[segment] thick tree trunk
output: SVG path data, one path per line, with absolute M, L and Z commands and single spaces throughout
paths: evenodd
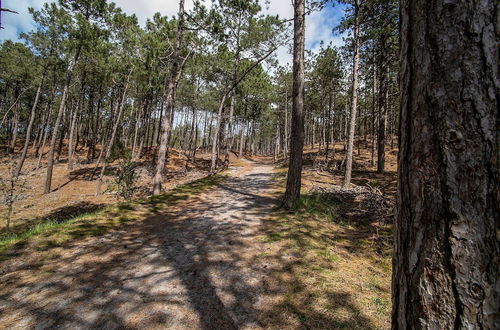
M 178 22 L 176 38 L 176 43 L 173 56 L 172 64 L 166 90 L 165 103 L 166 114 L 163 119 L 161 137 L 157 157 L 156 169 L 152 184 L 153 186 L 153 194 L 158 195 L 161 193 L 163 180 L 163 175 L 165 167 L 168 142 L 170 136 L 172 121 L 171 123 L 175 102 L 176 88 L 181 75 L 182 69 L 180 54 L 184 28 L 184 0 L 180 0 L 179 3 Z
M 293 59 L 293 89 L 292 98 L 293 102 L 292 107 L 290 150 L 290 156 L 286 189 L 282 206 L 287 209 L 290 209 L 294 207 L 300 196 L 302 164 L 304 141 L 304 52 L 305 30 L 305 21 L 304 0 L 295 0 L 294 5 L 294 36 Z
M 347 143 L 346 166 L 344 180 L 343 184 L 343 188 L 347 188 L 350 184 L 352 172 L 352 168 L 354 140 L 356 121 L 357 105 L 358 73 L 359 51 L 359 35 L 360 15 L 359 0 L 355 0 L 355 8 L 354 43 L 353 70 L 352 79 L 352 94 L 350 118 L 349 129 L 349 134 Z
M 500 245 L 498 234 L 500 221 L 499 126 L 498 33 L 497 19 L 498 3 L 493 0 L 471 0 L 455 4 L 448 1 L 401 0 L 401 126 L 398 181 L 398 207 L 396 220 L 393 271 L 393 329 L 500 329 L 499 303 L 500 299 Z
M 193 151 L 193 153 L 196 148 L 197 140 L 197 134 L 196 136 L 197 130 L 197 113 L 196 108 L 197 106 L 195 101 L 193 101 L 191 116 L 191 126 L 189 132 L 188 142 L 186 150 L 186 170 L 187 168 L 187 164 L 191 157 L 189 155 L 189 151 Z

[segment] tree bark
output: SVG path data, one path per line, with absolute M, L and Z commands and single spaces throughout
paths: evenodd
M 387 46 L 387 37 L 383 32 L 379 38 L 379 67 L 378 73 L 379 75 L 378 104 L 378 124 L 377 147 L 377 173 L 383 173 L 385 169 L 385 153 L 386 141 L 387 119 L 387 105 L 388 83 L 387 75 L 388 73 L 388 66 L 386 57 L 384 53 Z
M 500 329 L 499 301 L 500 297 L 500 245 L 498 235 L 500 221 L 499 132 L 498 28 L 497 23 L 498 3 L 493 0 L 472 0 L 458 4 L 449 1 L 401 0 L 401 124 L 398 181 L 398 204 L 396 221 L 392 287 L 393 301 L 392 319 L 393 329 Z
M 51 99 L 48 104 L 46 108 L 46 111 L 48 111 L 46 122 L 43 126 L 43 136 L 41 145 L 38 150 L 38 159 L 36 165 L 34 169 L 36 171 L 38 170 L 40 166 L 41 160 L 43 156 L 48 135 L 49 131 L 48 127 L 52 116 L 53 108 L 52 104 L 53 100 Z M 54 95 L 54 93 L 51 94 Z
M 371 103 L 372 112 L 371 133 L 372 137 L 371 154 L 371 158 L 370 162 L 371 166 L 374 166 L 375 164 L 376 140 L 376 130 L 377 122 L 376 109 L 377 105 L 376 100 L 377 87 L 376 72 L 376 65 L 374 64 L 373 67 L 373 75 L 372 98 L 372 105 Z M 375 54 L 374 56 L 374 63 L 375 63 Z
M 8 148 L 8 152 L 10 153 L 14 153 L 17 139 L 19 122 L 19 101 L 15 106 L 14 114 L 13 117 L 12 132 L 12 136 L 10 144 Z
M 72 115 L 71 119 L 69 136 L 68 145 L 68 162 L 67 167 L 70 172 L 73 168 L 73 158 L 74 144 L 73 142 L 74 138 L 74 134 L 78 113 L 78 109 L 79 111 L 80 104 L 77 104 Z
M 161 193 L 163 180 L 163 175 L 165 167 L 168 142 L 172 125 L 171 120 L 172 118 L 168 114 L 173 112 L 175 101 L 176 88 L 181 75 L 182 69 L 180 54 L 182 43 L 184 27 L 184 0 L 180 0 L 179 2 L 178 23 L 176 37 L 176 43 L 173 56 L 172 64 L 166 90 L 165 103 L 166 115 L 163 117 L 162 128 L 160 143 L 158 150 L 156 169 L 152 184 L 153 186 L 153 194 L 158 195 Z
M 18 177 L 21 171 L 26 157 L 30 139 L 31 135 L 32 128 L 35 116 L 36 110 L 39 100 L 41 89 L 43 82 L 45 74 L 43 74 L 39 86 L 38 86 L 34 102 L 31 110 L 30 119 L 27 127 L 25 141 L 20 158 L 18 162 L 17 166 L 13 175 L 15 179 Z
M 233 127 L 234 113 L 236 105 L 236 93 L 234 89 L 233 90 L 230 97 L 230 108 L 228 124 L 228 131 L 225 137 L 225 147 L 224 166 L 227 166 L 229 163 L 229 153 L 230 153 L 233 142 Z
M 285 88 L 284 107 L 284 112 L 285 116 L 284 123 L 284 151 L 283 149 L 284 158 L 286 159 L 288 155 L 288 135 L 289 137 L 288 130 L 288 102 L 287 87 L 285 82 Z
M 58 114 L 53 129 L 48 157 L 47 171 L 45 184 L 44 189 L 44 194 L 47 194 L 51 192 L 52 172 L 53 171 L 54 153 L 55 145 L 57 137 L 58 130 L 63 114 L 67 97 L 70 81 L 71 83 L 72 74 L 80 53 L 80 48 L 78 48 L 73 60 L 69 65 L 67 71 L 60 104 Z
M 222 126 L 221 124 L 222 120 L 222 115 L 226 98 L 227 93 L 224 93 L 220 102 L 219 105 L 217 116 L 217 121 L 216 126 L 214 130 L 212 141 L 211 165 L 211 171 L 212 173 L 216 171 L 218 163 L 218 148 L 220 135 L 220 131 Z
M 113 146 L 118 129 L 126 102 L 126 97 L 128 89 L 130 78 L 133 69 L 131 69 L 129 73 L 125 84 L 121 101 L 119 106 L 119 110 L 111 136 L 106 152 L 105 157 L 99 178 L 96 194 L 97 195 L 101 194 L 101 190 L 103 182 L 103 179 L 108 160 L 111 155 L 112 148 Z M 96 169 L 99 163 L 97 162 Z
M 239 145 L 239 149 L 238 158 L 242 158 L 243 156 L 244 150 L 245 132 L 245 128 L 246 126 L 244 121 L 242 121 L 240 125 L 240 134 Z
M 343 188 L 347 188 L 350 184 L 352 172 L 352 163 L 354 142 L 355 128 L 356 124 L 358 79 L 359 45 L 360 6 L 360 0 L 355 0 L 354 8 L 355 12 L 354 37 L 354 54 L 353 59 L 352 90 L 351 111 L 350 115 L 349 132 L 347 147 L 346 162 L 345 176 L 344 177 Z
M 290 156 L 286 189 L 282 206 L 287 209 L 293 208 L 300 197 L 302 164 L 304 141 L 304 52 L 305 30 L 305 8 L 304 0 L 294 0 L 294 36 L 293 59 L 293 72 L 292 111 L 291 125 Z

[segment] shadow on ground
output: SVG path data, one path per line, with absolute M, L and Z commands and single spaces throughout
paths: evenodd
M 85 201 L 83 202 L 79 202 L 58 208 L 49 213 L 49 214 L 42 217 L 35 217 L 31 219 L 24 219 L 21 221 L 16 221 L 11 227 L 8 233 L 4 227 L 0 232 L 0 238 L 3 236 L 13 234 L 20 234 L 38 225 L 50 222 L 62 223 L 84 214 L 96 212 L 103 209 L 106 205 L 102 204 L 97 204 Z
M 0 323 L 7 327 L 30 328 L 151 328 L 159 326 L 180 329 L 301 328 L 308 323 L 300 311 L 282 300 L 291 286 L 299 287 L 304 280 L 295 276 L 294 268 L 302 262 L 299 257 L 288 260 L 279 255 L 271 256 L 268 252 L 269 247 L 261 240 L 267 229 L 260 223 L 275 209 L 276 201 L 269 192 L 273 176 L 271 167 L 256 166 L 247 173 L 220 181 L 215 176 L 173 193 L 157 197 L 140 204 L 122 205 L 105 216 L 125 222 L 118 229 L 102 233 L 94 237 L 88 237 L 80 232 L 89 229 L 75 227 L 71 238 L 59 247 L 28 255 L 28 251 L 20 257 L 1 264 L 0 287 Z M 366 328 L 372 328 L 370 321 L 362 316 L 346 294 L 329 290 L 327 296 L 333 306 L 342 306 L 363 321 Z M 329 313 L 318 311 L 314 318 L 322 324 L 335 324 L 334 309 Z M 276 282 L 276 273 L 283 275 L 284 283 Z

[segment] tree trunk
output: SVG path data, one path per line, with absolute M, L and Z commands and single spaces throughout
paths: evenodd
M 378 108 L 379 112 L 378 121 L 377 150 L 377 173 L 383 173 L 385 168 L 385 152 L 386 140 L 387 118 L 387 97 L 388 89 L 387 82 L 388 84 L 387 73 L 387 61 L 384 52 L 387 45 L 387 38 L 383 33 L 379 38 L 380 47 L 379 64 L 379 80 L 378 103 Z
M 244 148 L 245 130 L 246 124 L 242 121 L 240 125 L 240 134 L 239 151 L 238 158 L 242 158 L 243 156 Z
M 42 157 L 44 152 L 47 139 L 49 130 L 48 127 L 50 123 L 50 118 L 51 120 L 53 109 L 52 102 L 52 98 L 47 105 L 46 110 L 48 113 L 46 120 L 46 122 L 43 126 L 43 136 L 41 145 L 38 150 L 38 159 L 34 170 L 36 171 L 39 169 Z M 51 94 L 54 95 L 54 93 Z
M 15 106 L 15 111 L 13 116 L 12 135 L 11 141 L 8 149 L 9 153 L 14 153 L 15 151 L 15 147 L 17 139 L 19 122 L 19 101 Z
M 131 154 L 132 159 L 136 159 L 136 153 L 135 153 L 137 145 L 139 131 L 141 120 L 141 114 L 139 109 L 141 109 L 140 105 L 136 114 L 135 120 L 135 124 L 134 133 L 133 142 L 131 150 Z M 131 112 L 133 115 L 134 111 L 134 101 L 132 101 L 132 110 Z
M 111 136 L 107 149 L 105 157 L 99 178 L 98 186 L 97 188 L 96 195 L 101 194 L 101 191 L 103 180 L 104 175 L 108 160 L 111 155 L 112 148 L 113 146 L 118 129 L 123 112 L 125 105 L 127 92 L 131 74 L 133 69 L 131 69 L 129 73 L 125 84 L 121 101 L 119 106 L 119 110 Z M 96 165 L 96 169 L 97 168 L 99 161 Z
M 290 147 L 290 156 L 286 189 L 282 206 L 287 209 L 293 208 L 300 197 L 301 181 L 302 161 L 304 141 L 304 50 L 305 28 L 305 21 L 304 0 L 295 0 L 294 5 L 294 36 L 293 59 L 293 94 L 291 134 Z
M 379 107 L 379 118 L 378 122 L 379 126 L 378 128 L 377 143 L 377 173 L 383 173 L 385 169 L 385 153 L 386 141 L 387 119 L 387 99 L 386 101 L 387 93 L 386 89 L 381 97 L 381 101 Z
M 236 105 L 236 93 L 234 89 L 231 94 L 230 101 L 230 110 L 228 124 L 228 132 L 225 137 L 225 147 L 224 166 L 228 166 L 229 162 L 229 155 L 233 142 L 233 124 L 234 112 Z
M 284 148 L 283 152 L 284 154 L 284 158 L 286 159 L 288 155 L 288 135 L 289 137 L 288 130 L 288 102 L 287 87 L 285 82 L 285 89 L 284 108 L 285 117 L 284 122 Z
M 43 74 L 39 86 L 38 86 L 34 102 L 31 110 L 30 119 L 26 132 L 25 143 L 19 160 L 17 166 L 13 175 L 14 179 L 18 177 L 21 171 L 26 157 L 30 139 L 31 135 L 31 132 L 35 116 L 36 108 L 38 104 L 41 90 L 45 74 Z
M 71 82 L 72 74 L 80 53 L 80 49 L 78 49 L 73 60 L 69 65 L 67 70 L 65 82 L 63 89 L 63 92 L 59 109 L 55 123 L 53 129 L 48 157 L 47 171 L 45 184 L 44 189 L 44 194 L 50 193 L 51 191 L 52 173 L 53 169 L 54 155 L 55 144 L 56 142 L 58 130 L 63 114 L 64 110 L 70 82 Z
M 79 106 L 80 106 L 78 103 L 74 110 L 74 112 L 71 119 L 70 129 L 68 145 L 68 162 L 67 167 L 70 172 L 73 168 L 73 156 L 74 146 L 73 142 L 74 138 L 74 133 L 78 114 Z
M 222 125 L 221 126 L 222 119 L 222 115 L 226 98 L 226 94 L 225 92 L 219 104 L 219 106 L 217 116 L 217 121 L 216 126 L 214 130 L 212 141 L 211 167 L 211 172 L 215 172 L 217 168 L 218 162 L 218 148 L 219 142 L 220 132 Z
M 376 67 L 377 66 L 373 65 L 373 76 L 372 97 L 372 114 L 371 133 L 372 137 L 371 154 L 371 159 L 370 163 L 372 167 L 373 166 L 375 165 L 374 159 L 375 161 L 376 143 L 376 139 L 375 141 L 376 133 L 376 125 L 377 121 L 376 114 L 376 105 L 377 107 L 376 100 L 377 85 L 376 74 Z M 375 55 L 374 57 L 374 63 L 375 61 Z
M 347 188 L 350 184 L 352 172 L 352 167 L 354 140 L 356 121 L 357 105 L 358 73 L 359 51 L 359 35 L 360 15 L 359 0 L 355 0 L 354 8 L 355 12 L 354 39 L 354 47 L 352 83 L 352 93 L 351 108 L 349 128 L 349 133 L 347 146 L 346 163 L 345 175 L 344 177 L 343 188 Z
M 392 287 L 393 301 L 392 321 L 394 329 L 499 329 L 500 269 L 498 227 L 500 223 L 499 126 L 498 35 L 495 30 L 498 5 L 495 0 L 472 0 L 456 5 L 447 1 L 401 0 L 401 124 L 398 181 L 398 205 L 396 221 Z
M 173 114 L 173 110 L 175 103 L 175 97 L 177 84 L 181 76 L 182 68 L 180 57 L 184 27 L 184 0 L 180 0 L 179 2 L 178 23 L 176 37 L 176 43 L 174 51 L 170 73 L 167 85 L 165 101 L 166 114 L 170 113 Z M 169 136 L 170 136 L 172 116 L 165 115 L 162 124 L 162 130 L 160 144 L 158 150 L 156 169 L 152 184 L 153 186 L 153 194 L 158 195 L 161 193 L 163 180 L 163 174 L 165 166 L 168 143 Z

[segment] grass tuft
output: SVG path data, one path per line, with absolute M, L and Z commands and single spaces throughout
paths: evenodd
M 291 212 L 277 210 L 272 218 L 265 220 L 266 235 L 262 238 L 263 242 L 272 245 L 269 251 L 274 251 L 280 259 L 287 263 L 283 266 L 284 272 L 276 271 L 273 275 L 284 289 L 283 300 L 280 306 L 265 316 L 278 327 L 292 318 L 300 327 L 309 328 L 334 329 L 342 328 L 359 329 L 388 328 L 390 318 L 390 256 L 379 254 L 374 238 L 376 231 L 374 224 L 352 216 L 355 204 L 346 204 L 338 200 L 328 199 L 318 194 L 307 193 L 302 195 L 295 209 Z M 276 174 L 276 182 L 281 182 L 285 176 L 283 170 Z M 290 258 L 282 258 L 282 256 L 293 256 Z M 273 257 L 270 253 L 265 258 Z
M 262 241 L 267 243 L 271 242 L 275 242 L 281 240 L 282 238 L 281 234 L 278 232 L 275 232 L 268 234 L 263 237 L 262 240 Z

